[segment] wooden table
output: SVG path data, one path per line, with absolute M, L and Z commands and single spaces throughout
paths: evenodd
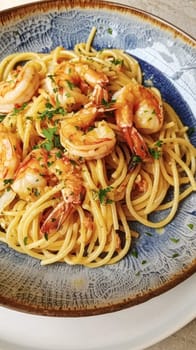
M 186 32 L 196 38 L 196 0 L 129 0 L 112 0 L 115 2 L 129 5 L 147 11 L 164 19 L 178 27 L 182 29 Z M 196 320 L 193 320 L 192 322 L 179 331 L 173 335 L 151 347 L 145 350 L 196 350 Z M 0 10 L 13 6 L 24 3 L 31 2 L 28 0 L 1 0 L 0 6 Z M 38 1 L 40 0 L 33 0 Z

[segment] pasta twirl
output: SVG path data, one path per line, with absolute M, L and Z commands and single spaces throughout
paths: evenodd
M 51 264 L 58 261 L 70 264 L 80 264 L 90 267 L 95 267 L 115 263 L 124 257 L 130 249 L 132 237 L 137 237 L 137 233 L 133 231 L 131 222 L 135 220 L 154 229 L 164 227 L 174 218 L 180 201 L 196 189 L 195 175 L 196 167 L 196 152 L 187 135 L 187 130 L 171 106 L 162 101 L 160 92 L 155 88 L 148 88 L 142 85 L 142 72 L 137 61 L 119 49 L 106 49 L 98 51 L 92 48 L 92 41 L 96 31 L 94 27 L 86 43 L 77 44 L 73 51 L 58 47 L 50 53 L 16 53 L 5 58 L 0 64 L 0 111 L 1 115 L 0 136 L 0 240 L 16 250 L 41 260 L 41 264 Z M 153 211 L 170 209 L 161 222 L 152 222 L 148 217 Z M 164 200 L 169 189 L 173 189 L 173 199 L 169 201 Z

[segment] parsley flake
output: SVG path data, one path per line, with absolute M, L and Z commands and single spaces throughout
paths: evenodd
M 161 152 L 155 148 L 149 148 L 149 152 L 154 159 L 158 160 L 160 158 L 161 154 Z
M 70 90 L 73 90 L 74 86 L 75 86 L 71 81 L 67 80 L 66 81 Z
M 25 247 L 27 245 L 28 237 L 26 235 L 23 240 Z
M 6 115 L 1 114 L 0 117 L 0 122 L 2 122 L 6 116 Z
M 178 238 L 170 238 L 170 239 L 173 243 L 177 243 L 181 240 Z
M 108 28 L 107 31 L 111 36 L 113 32 L 112 28 Z
M 138 164 L 142 162 L 142 160 L 140 156 L 138 155 L 133 155 L 129 163 L 128 168 L 130 170 L 134 169 Z
M 44 237 L 48 242 L 48 233 L 44 233 Z
M 172 258 L 175 258 L 179 256 L 179 254 L 178 253 L 174 253 L 172 256 Z
M 131 255 L 135 257 L 136 258 L 138 258 L 138 252 L 136 248 L 135 248 L 131 251 Z
M 12 184 L 14 180 L 12 179 L 5 179 L 3 180 L 4 184 L 4 185 L 11 184 Z
M 17 108 L 15 107 L 13 110 L 12 114 L 10 115 L 14 116 L 18 114 L 26 108 L 27 104 L 28 103 L 23 103 L 23 105 Z
M 108 187 L 100 189 L 98 192 L 98 197 L 101 204 L 110 204 L 111 202 L 112 201 L 107 198 L 107 193 L 111 192 L 112 188 L 113 187 L 109 186 Z
M 145 232 L 145 234 L 151 237 L 152 235 L 153 237 L 152 233 L 148 232 Z
M 191 222 L 190 224 L 186 225 L 192 230 L 193 230 L 194 226 Z

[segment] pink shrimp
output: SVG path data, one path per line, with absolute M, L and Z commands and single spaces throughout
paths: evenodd
M 69 112 L 77 110 L 89 102 L 99 105 L 103 99 L 107 101 L 108 99 L 108 94 L 106 89 L 104 88 L 109 82 L 107 75 L 102 72 L 99 72 L 93 69 L 87 64 L 79 62 L 69 62 L 63 61 L 48 75 L 45 81 L 46 88 L 50 95 L 51 103 L 55 104 L 57 100 L 64 108 L 66 108 Z
M 48 151 L 42 148 L 39 148 L 32 151 L 24 160 L 19 167 L 16 173 L 14 181 L 11 186 L 13 191 L 22 199 L 28 201 L 34 201 L 47 191 L 61 181 L 64 185 L 61 191 L 60 201 L 54 209 L 50 208 L 47 214 L 42 216 L 40 233 L 43 234 L 46 232 L 51 233 L 58 230 L 67 217 L 74 208 L 81 203 L 84 192 L 83 182 L 80 165 L 71 161 L 62 153 L 59 159 L 59 150 L 55 149 Z
M 137 155 L 143 160 L 147 161 L 151 159 L 148 149 L 147 145 L 145 143 L 143 138 L 140 133 L 145 134 L 150 134 L 158 132 L 161 128 L 163 124 L 163 108 L 161 98 L 151 89 L 145 87 L 135 82 L 131 82 L 115 94 L 112 98 L 116 98 L 116 104 L 115 102 L 116 109 L 115 111 L 116 121 L 118 125 L 121 129 L 123 133 L 124 137 L 128 144 L 132 152 Z
M 33 96 L 36 92 L 40 84 L 40 75 L 38 71 L 37 66 L 32 62 L 27 62 L 23 67 L 19 66 L 14 70 L 10 74 L 9 78 L 5 81 L 0 81 L 0 113 L 7 113 L 11 112 L 16 105 L 21 105 L 26 102 L 30 101 Z
M 21 159 L 22 153 L 20 141 L 17 137 L 15 133 L 12 132 L 7 130 L 7 129 L 4 125 L 0 124 L 0 190 L 2 190 L 9 185 L 12 181 L 16 170 L 19 165 Z
M 100 159 L 111 153 L 115 145 L 116 141 L 115 133 L 114 132 L 107 123 L 105 120 L 98 121 L 95 126 L 94 123 L 95 119 L 102 113 L 104 109 L 91 106 L 91 107 L 84 108 L 67 118 L 62 121 L 60 129 L 60 137 L 61 143 L 65 148 L 68 152 L 70 157 L 82 157 L 88 160 L 95 159 Z

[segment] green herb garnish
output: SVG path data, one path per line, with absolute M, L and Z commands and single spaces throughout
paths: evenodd
M 56 134 L 57 128 L 58 127 L 52 127 L 54 128 L 50 128 L 44 129 L 42 130 L 44 137 L 45 135 L 46 141 L 41 144 L 41 147 L 49 151 L 53 148 L 58 148 L 62 149 L 62 146 L 60 142 L 60 138 L 59 135 Z
M 154 159 L 158 160 L 160 158 L 161 154 L 160 150 L 158 150 L 155 148 L 149 148 L 149 152 Z
M 26 235 L 23 240 L 25 247 L 27 245 L 28 237 Z
M 172 258 L 175 258 L 179 256 L 179 253 L 174 253 L 172 256 Z
M 142 160 L 140 156 L 138 155 L 133 155 L 129 163 L 128 168 L 130 170 L 134 169 L 138 164 L 142 162 Z
M 111 36 L 113 32 L 112 28 L 108 28 L 107 31 Z
M 48 242 L 48 233 L 44 233 L 44 237 Z
M 136 248 L 135 248 L 131 251 L 131 255 L 135 257 L 136 258 L 138 258 L 138 252 Z
M 194 228 L 194 225 L 191 223 L 187 225 L 191 230 Z
M 170 239 L 173 243 L 177 243 L 181 240 L 178 238 L 179 239 L 175 238 L 170 238 Z
M 27 104 L 28 103 L 24 103 L 23 105 L 17 108 L 15 107 L 13 110 L 12 114 L 11 115 L 13 116 L 18 114 L 26 108 Z
M 163 141 L 162 140 L 158 140 L 155 144 L 155 146 L 160 147 L 163 145 Z
M 2 122 L 6 116 L 6 115 L 1 114 L 0 117 L 0 122 Z
M 123 64 L 123 60 L 121 59 L 119 59 L 113 58 L 111 62 L 115 65 L 122 65 Z
M 99 189 L 99 191 L 92 190 L 93 196 L 93 197 L 96 201 L 97 199 L 99 200 L 101 204 L 110 204 L 114 201 L 110 199 L 107 196 L 108 193 L 111 192 L 112 188 L 111 186 L 107 186 L 109 187 Z
M 154 236 L 149 232 L 145 232 L 145 234 L 149 236 Z
M 14 180 L 10 178 L 11 179 L 5 179 L 3 180 L 4 184 L 4 185 L 11 184 L 12 184 Z
M 142 265 L 143 265 L 147 263 L 147 260 L 142 260 Z
M 66 110 L 62 109 L 64 108 L 58 105 L 58 107 L 57 108 L 53 108 L 53 107 L 50 103 L 46 103 L 45 105 L 46 109 L 42 112 L 40 112 L 38 113 L 39 117 L 39 119 L 41 119 L 42 121 L 46 119 L 52 120 L 50 119 L 54 118 L 52 117 L 56 115 L 60 115 L 64 116 L 67 113 Z
M 98 197 L 101 204 L 105 203 L 106 204 L 111 204 L 111 200 L 107 198 L 107 195 L 110 191 L 111 193 L 112 188 L 113 187 L 109 186 L 108 187 L 100 189 L 98 192 Z
M 71 81 L 67 80 L 66 81 L 70 90 L 74 90 L 73 89 L 75 86 Z

